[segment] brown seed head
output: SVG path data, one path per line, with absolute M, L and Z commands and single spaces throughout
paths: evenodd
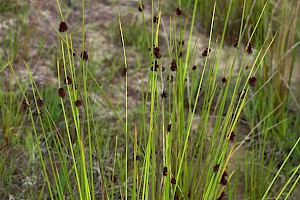
M 229 139 L 231 141 L 233 141 L 235 136 L 235 133 L 233 132 L 231 132 Z
M 235 48 L 239 46 L 238 45 L 239 38 L 236 38 L 235 41 L 234 46 Z
M 127 72 L 127 68 L 125 66 L 121 71 L 121 76 L 124 77 L 126 76 Z
M 176 178 L 174 177 L 172 177 L 170 182 L 172 183 L 170 184 L 174 184 L 172 185 L 176 184 Z
M 196 65 L 192 67 L 192 70 L 196 70 Z
M 80 100 L 76 100 L 75 103 L 76 107 L 78 107 L 82 106 L 82 101 Z
M 170 123 L 167 128 L 167 131 L 170 132 L 171 130 L 171 123 Z
M 182 13 L 182 10 L 179 8 L 176 9 L 176 13 L 179 17 Z
M 211 50 L 210 48 L 207 48 L 203 51 L 202 56 L 205 57 L 206 57 Z
M 227 80 L 224 76 L 222 79 L 222 83 L 224 84 L 227 83 Z
M 255 77 L 251 77 L 250 79 L 249 77 L 248 84 L 252 87 L 254 87 L 256 83 L 256 79 L 257 80 Z
M 220 164 L 216 164 L 213 169 L 214 172 L 217 172 L 219 169 Z
M 138 10 L 140 12 L 142 12 L 144 9 L 144 5 L 142 4 L 140 4 Z
M 173 75 L 171 75 L 167 77 L 167 81 L 172 82 L 173 82 Z
M 86 61 L 88 60 L 88 55 L 87 51 L 83 51 L 82 53 L 81 51 L 81 58 Z
M 41 107 L 42 105 L 43 107 L 44 103 L 42 99 L 40 98 L 38 98 L 37 101 L 37 105 Z
M 228 176 L 228 174 L 225 170 L 222 175 L 223 178 L 224 176 L 224 178 Z
M 66 22 L 62 21 L 59 26 L 59 30 L 60 32 L 64 32 L 68 30 L 68 26 L 67 26 Z
M 224 177 L 222 177 L 220 183 L 220 184 L 225 185 L 227 184 L 227 179 Z
M 167 94 L 164 90 L 161 95 L 162 98 L 167 98 Z
M 163 176 L 167 176 L 168 170 L 166 166 L 164 166 L 163 169 Z
M 225 196 L 225 192 L 222 192 L 218 198 L 216 199 L 219 200 L 223 200 Z
M 25 112 L 29 107 L 29 104 L 27 103 L 25 99 L 22 101 L 22 108 Z
M 182 58 L 183 54 L 181 50 L 179 53 L 179 58 Z
M 171 71 L 176 71 L 177 69 L 176 59 L 173 59 L 171 63 Z
M 66 92 L 65 92 L 64 88 L 59 88 L 58 91 L 59 96 L 63 98 L 64 97 L 66 96 Z
M 71 85 L 72 83 L 72 78 L 69 76 L 68 75 L 64 81 L 65 84 L 67 85 Z
M 160 49 L 159 47 L 154 47 L 153 50 L 154 55 L 156 59 L 160 59 L 161 58 Z
M 153 24 L 158 23 L 158 17 L 156 16 L 153 17 L 153 23 L 155 23 Z
M 248 54 L 252 54 L 253 50 L 252 49 L 252 44 L 250 42 L 248 46 L 247 45 L 247 50 L 246 50 Z

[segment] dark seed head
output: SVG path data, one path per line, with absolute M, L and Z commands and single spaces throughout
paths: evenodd
M 224 177 L 222 177 L 220 183 L 220 184 L 225 185 L 227 184 L 227 179 Z
M 242 90 L 244 91 L 240 91 L 238 94 L 238 95 L 241 99 L 245 99 L 244 98 L 246 94 L 246 90 Z
M 71 51 L 73 56 L 76 56 L 76 52 L 73 48 L 73 51 Z
M 154 46 L 153 51 L 155 58 L 160 59 L 161 57 L 160 51 L 159 47 L 155 47 Z
M 155 23 L 153 24 L 158 23 L 158 17 L 156 16 L 153 17 L 153 23 Z
M 179 8 L 177 8 L 176 11 L 176 13 L 178 16 L 182 14 L 182 10 Z
M 72 83 L 72 78 L 69 76 L 68 75 L 64 81 L 65 84 L 67 85 L 71 85 Z
M 164 90 L 161 95 L 162 98 L 167 98 L 167 94 Z
M 22 108 L 25 112 L 29 107 L 29 104 L 27 103 L 25 99 L 22 101 Z
M 179 53 L 179 58 L 182 58 L 183 54 L 181 50 Z
M 163 176 L 167 176 L 168 170 L 166 166 L 164 166 L 163 169 Z
M 227 83 L 227 80 L 224 76 L 222 79 L 222 83 L 224 84 Z
M 252 44 L 250 42 L 247 47 L 247 50 L 246 50 L 248 54 L 252 54 L 253 50 L 252 49 Z
M 162 66 L 162 72 L 166 71 L 165 70 L 165 67 Z
M 225 192 L 222 192 L 218 198 L 216 199 L 219 200 L 223 200 L 225 196 Z
M 176 178 L 174 177 L 172 177 L 170 182 L 172 183 L 170 184 L 176 184 Z
M 63 98 L 64 97 L 66 96 L 66 92 L 65 92 L 64 88 L 59 88 L 58 91 L 59 96 Z
M 68 26 L 67 26 L 66 22 L 62 21 L 59 26 L 59 30 L 60 32 L 64 32 L 68 30 Z
M 171 63 L 171 71 L 176 71 L 177 69 L 176 59 L 173 59 Z
M 167 128 L 167 131 L 170 132 L 171 130 L 171 124 L 169 124 Z
M 86 61 L 88 60 L 88 53 L 86 51 L 82 51 L 84 52 L 81 52 L 81 58 Z
M 179 46 L 184 46 L 184 41 L 183 40 L 178 42 Z
M 141 157 L 138 155 L 136 155 L 136 161 L 140 160 Z
M 157 70 L 159 67 L 158 61 L 156 60 L 155 59 L 154 66 L 154 71 L 158 71 Z M 151 71 L 153 71 L 153 66 L 151 66 Z
M 192 70 L 196 70 L 196 66 L 194 66 L 193 65 Z
M 251 77 L 250 79 L 249 77 L 248 84 L 252 87 L 254 87 L 256 83 L 256 79 L 257 80 L 255 77 Z
M 38 108 L 34 114 L 38 115 L 42 115 L 43 111 L 44 110 L 39 109 Z
M 233 132 L 231 132 L 229 139 L 231 141 L 233 141 L 235 136 L 235 133 Z
M 171 75 L 167 77 L 167 81 L 172 82 L 173 82 L 173 75 Z
M 235 41 L 234 46 L 235 48 L 239 46 L 238 45 L 239 38 L 236 38 Z
M 111 181 L 113 181 L 116 185 L 118 183 L 118 179 L 116 175 L 111 175 Z
M 213 169 L 214 172 L 217 172 L 219 170 L 220 164 L 216 164 Z
M 40 98 L 38 98 L 37 101 L 37 105 L 41 107 L 42 105 L 43 107 L 44 103 L 42 99 Z
M 144 5 L 142 4 L 140 4 L 138 10 L 140 12 L 142 12 L 144 9 Z
M 203 51 L 202 56 L 205 57 L 206 57 L 211 50 L 212 49 L 207 48 Z
M 82 101 L 80 100 L 76 100 L 75 103 L 76 107 L 78 107 L 82 106 Z
M 125 66 L 121 71 L 121 76 L 124 77 L 126 76 L 127 72 L 127 68 Z
M 224 176 L 224 178 L 228 176 L 228 174 L 225 170 L 222 175 L 223 178 Z

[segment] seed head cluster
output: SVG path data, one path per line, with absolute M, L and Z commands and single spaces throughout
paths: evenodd
M 170 132 L 171 130 L 171 123 L 170 123 L 167 128 L 167 131 Z
M 40 107 L 44 105 L 44 101 L 40 98 L 38 98 L 37 101 L 37 105 Z
M 226 84 L 227 82 L 227 80 L 224 76 L 221 81 L 222 81 L 223 84 Z
M 176 9 L 176 13 L 178 16 L 182 15 L 182 10 L 179 8 Z
M 176 59 L 173 59 L 171 63 L 171 71 L 176 71 L 177 69 Z
M 252 54 L 253 51 L 252 48 L 253 47 L 251 43 L 249 43 L 246 50 L 248 54 Z
M 59 88 L 58 91 L 59 96 L 63 98 L 64 97 L 66 96 L 66 92 L 65 92 L 64 88 Z
M 172 82 L 173 82 L 173 75 L 171 75 L 167 77 L 167 81 Z
M 161 58 L 160 49 L 159 47 L 154 47 L 153 50 L 154 55 L 156 59 L 160 59 Z
M 154 16 L 153 18 L 153 22 L 154 24 L 158 23 L 158 16 Z
M 254 87 L 256 83 L 256 79 L 257 80 L 255 77 L 251 77 L 250 79 L 249 77 L 248 84 L 252 87 Z
M 27 103 L 25 99 L 22 101 L 22 108 L 25 112 L 29 107 L 29 104 Z
M 66 22 L 62 21 L 59 26 L 59 31 L 62 32 L 66 32 L 68 30 L 68 26 L 67 26 Z
M 161 95 L 162 98 L 167 98 L 167 94 L 164 90 Z
M 234 47 L 237 48 L 238 46 L 238 44 L 239 38 L 236 38 L 235 40 Z
M 211 53 L 211 49 L 209 48 L 207 48 L 203 51 L 202 56 L 205 57 L 209 54 L 210 51 Z
M 213 168 L 214 173 L 215 172 L 218 172 L 220 165 L 221 164 L 216 164 Z
M 174 184 L 172 185 L 176 184 L 176 178 L 174 177 L 172 177 L 170 182 L 172 183 L 170 184 Z
M 154 66 L 154 71 L 158 71 L 157 70 L 159 67 L 158 61 L 156 60 L 155 59 Z M 151 71 L 153 71 L 153 66 L 151 66 Z
M 83 106 L 82 105 L 82 101 L 79 99 L 75 101 L 76 108 L 77 107 Z
M 72 78 L 69 76 L 68 75 L 64 81 L 65 84 L 67 85 L 71 85 L 72 83 Z
M 87 61 L 89 57 L 88 58 L 88 54 L 87 51 L 83 51 L 82 53 L 81 51 L 81 58 L 86 61 Z
M 218 198 L 216 199 L 219 200 L 223 200 L 226 195 L 225 196 L 225 192 L 222 192 Z
M 229 140 L 232 141 L 233 141 L 235 137 L 235 133 L 233 132 L 232 131 L 229 137 Z
M 142 12 L 144 9 L 144 5 L 142 4 L 140 4 L 138 10 L 140 12 Z
M 220 184 L 225 185 L 227 184 L 227 179 L 228 173 L 225 171 L 224 171 L 221 178 Z
M 127 72 L 127 68 L 125 66 L 121 71 L 121 76 L 124 77 L 126 76 Z
M 167 176 L 168 172 L 168 170 L 166 166 L 164 166 L 163 169 L 163 176 Z

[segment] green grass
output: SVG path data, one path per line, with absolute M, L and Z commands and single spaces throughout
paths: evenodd
M 138 3 L 134 9 L 133 17 L 128 18 L 122 10 L 109 23 L 105 35 L 114 42 L 113 58 L 106 57 L 94 59 L 100 46 L 85 38 L 89 30 L 85 20 L 91 2 L 82 0 L 80 4 L 81 14 L 80 31 L 73 29 L 65 16 L 70 10 L 61 2 L 57 0 L 56 5 L 60 18 L 56 24 L 50 21 L 48 32 L 57 36 L 53 50 L 43 50 L 46 43 L 39 37 L 35 48 L 27 44 L 19 45 L 22 38 L 32 38 L 34 24 L 28 30 L 25 21 L 27 14 L 21 16 L 24 24 L 17 29 L 11 28 L 2 37 L 1 48 L 10 54 L 0 59 L 0 72 L 5 78 L 0 80 L 0 109 L 1 115 L 0 148 L 1 152 L 0 171 L 1 176 L 0 197 L 6 198 L 45 199 L 199 199 L 294 199 L 299 193 L 299 122 L 300 122 L 298 92 L 290 88 L 296 83 L 292 76 L 299 66 L 297 62 L 297 43 L 299 2 L 295 7 L 285 1 L 280 9 L 271 2 L 260 0 L 254 1 L 228 0 L 212 2 L 204 1 L 153 2 L 146 4 L 143 12 L 138 12 Z M 51 61 L 56 81 L 48 84 L 41 84 L 36 76 L 33 63 L 28 57 L 28 51 L 35 51 Z M 69 27 L 67 31 L 58 31 L 60 21 L 66 22 Z M 5 4 L 1 9 L 13 12 Z M 20 78 L 21 71 L 26 72 L 26 78 Z M 88 59 L 82 57 L 83 50 L 87 52 Z M 153 23 L 153 16 L 158 16 L 157 23 Z M 253 52 L 248 54 L 250 42 Z M 70 51 L 76 47 L 76 56 Z M 205 48 L 211 49 L 205 56 Z M 232 48 L 236 41 L 238 47 Z

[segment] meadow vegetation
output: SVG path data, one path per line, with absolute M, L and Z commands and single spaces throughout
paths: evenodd
M 40 2 L 24 2 L 4 0 L 0 2 L 0 76 L 0 176 L 0 199 L 84 199 L 168 199 L 238 200 L 297 199 L 300 195 L 300 104 L 299 100 L 300 70 L 299 60 L 300 28 L 300 1 L 264 0 L 229 0 L 129 1 L 57 0 L 47 4 Z

